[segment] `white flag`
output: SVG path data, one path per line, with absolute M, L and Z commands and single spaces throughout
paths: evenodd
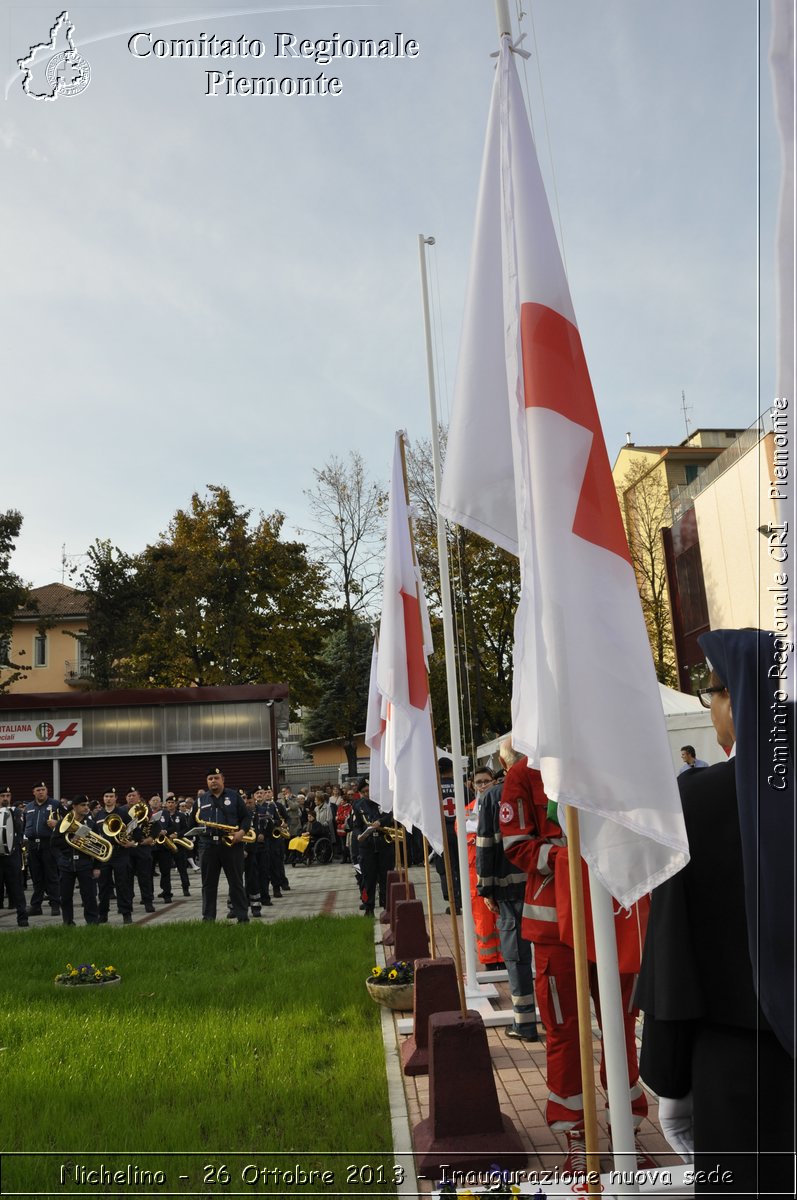
M 393 797 L 390 790 L 387 767 L 385 760 L 386 730 L 388 705 L 379 691 L 377 681 L 378 635 L 374 639 L 369 687 L 366 723 L 365 740 L 371 751 L 369 779 L 369 795 L 385 813 L 393 810 Z
M 410 515 L 404 487 L 401 454 L 402 435 L 400 431 L 396 436 L 389 502 L 382 609 L 376 670 L 376 685 L 387 707 L 382 713 L 387 719 L 383 738 L 385 759 L 395 818 L 407 828 L 419 827 L 435 850 L 442 852 L 443 841 L 439 810 L 439 798 L 430 704 L 427 659 L 432 650 L 424 591 L 413 557 L 410 527 Z
M 515 625 L 513 715 L 513 744 L 541 771 L 548 798 L 581 808 L 582 853 L 606 888 L 626 906 L 688 862 L 688 846 L 646 629 L 590 380 L 509 41 L 504 37 L 495 80 L 482 172 L 475 239 L 441 500 L 445 515 L 519 555 L 522 587 Z

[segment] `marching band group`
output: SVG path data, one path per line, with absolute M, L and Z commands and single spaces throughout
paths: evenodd
M 45 781 L 34 784 L 32 801 L 14 804 L 11 787 L 0 783 L 0 900 L 16 910 L 18 926 L 29 927 L 30 918 L 43 915 L 45 901 L 65 925 L 75 925 L 75 887 L 77 883 L 86 924 L 107 924 L 113 901 L 124 925 L 133 924 L 134 889 L 146 913 L 155 913 L 155 881 L 159 880 L 158 898 L 167 904 L 173 901 L 172 871 L 177 873 L 184 897 L 191 894 L 191 870 L 201 872 L 203 921 L 216 920 L 218 885 L 222 870 L 228 882 L 228 918 L 246 923 L 290 889 L 285 864 L 327 862 L 333 857 L 353 863 L 363 912 L 372 915 L 377 900 L 384 906 L 386 873 L 393 861 L 392 818 L 368 798 L 367 780 L 345 790 L 329 784 L 312 795 L 295 795 L 287 785 L 276 799 L 270 786 L 259 784 L 249 792 L 226 787 L 222 770 L 213 767 L 196 797 L 171 794 L 145 799 L 135 785 L 121 794 L 112 786 L 103 791 L 101 803 L 82 794 L 69 801 L 52 799 Z

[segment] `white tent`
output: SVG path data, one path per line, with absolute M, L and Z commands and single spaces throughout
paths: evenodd
M 719 747 L 708 709 L 704 708 L 697 697 L 688 695 L 659 683 L 660 695 L 676 774 L 683 764 L 680 752 L 682 745 L 692 745 L 695 749 L 697 758 L 711 764 L 726 760 L 725 752 Z M 501 738 L 497 738 L 477 748 L 477 759 L 483 762 L 493 756 L 493 767 L 498 768 L 498 749 Z

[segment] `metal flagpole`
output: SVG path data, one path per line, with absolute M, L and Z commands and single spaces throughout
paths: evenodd
M 453 880 L 449 848 L 446 835 L 438 761 L 436 757 L 436 742 L 433 715 L 430 697 L 429 706 L 430 734 L 434 756 L 437 786 L 436 790 L 443 846 L 443 853 L 447 885 L 450 898 L 454 896 Z M 461 1011 L 463 1017 L 467 1016 L 467 996 L 463 975 L 458 928 L 456 919 L 455 904 L 451 904 L 452 937 Z M 403 482 L 409 526 L 410 541 L 414 565 L 418 568 L 412 525 L 409 510 L 409 493 L 406 470 L 405 447 L 405 437 L 402 437 L 400 445 Z M 431 897 L 430 895 L 429 913 L 431 921 Z M 416 581 L 416 595 L 418 592 L 418 585 Z
M 465 831 L 466 823 L 464 792 L 461 765 L 461 733 L 457 692 L 450 582 L 444 519 L 438 509 L 441 476 L 438 423 L 433 363 L 425 251 L 425 244 L 433 245 L 435 239 L 418 236 L 427 362 L 427 372 L 430 409 L 437 529 L 437 541 L 441 587 L 449 717 L 454 773 L 455 808 L 458 833 L 457 842 L 465 951 L 466 995 L 485 996 L 485 990 L 480 988 L 477 980 L 476 948 Z M 449 883 L 448 888 L 453 925 L 455 921 L 455 896 Z M 442 832 L 445 840 L 445 823 Z
M 602 1023 L 602 1029 L 609 1109 L 611 1120 L 612 1150 L 616 1170 L 622 1172 L 636 1172 L 636 1155 L 633 1122 L 631 1113 L 624 1023 L 612 898 L 590 869 L 589 874 L 591 902 Z M 619 1189 L 636 1193 L 637 1187 Z

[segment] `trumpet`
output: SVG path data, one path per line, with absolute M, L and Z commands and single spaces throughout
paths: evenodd
M 81 822 L 70 812 L 60 822 L 59 833 L 65 836 L 67 843 L 75 849 L 104 863 L 109 860 L 113 852 L 113 846 L 112 842 Z
M 206 821 L 201 821 L 197 815 L 196 819 L 197 825 L 202 826 L 203 829 L 220 831 L 228 835 L 223 838 L 224 843 L 229 846 L 233 846 L 233 835 L 240 830 L 238 826 L 224 824 Z M 247 844 L 253 843 L 256 839 L 257 835 L 254 829 L 251 828 L 244 833 L 242 841 Z M 202 829 L 198 830 L 201 834 Z

